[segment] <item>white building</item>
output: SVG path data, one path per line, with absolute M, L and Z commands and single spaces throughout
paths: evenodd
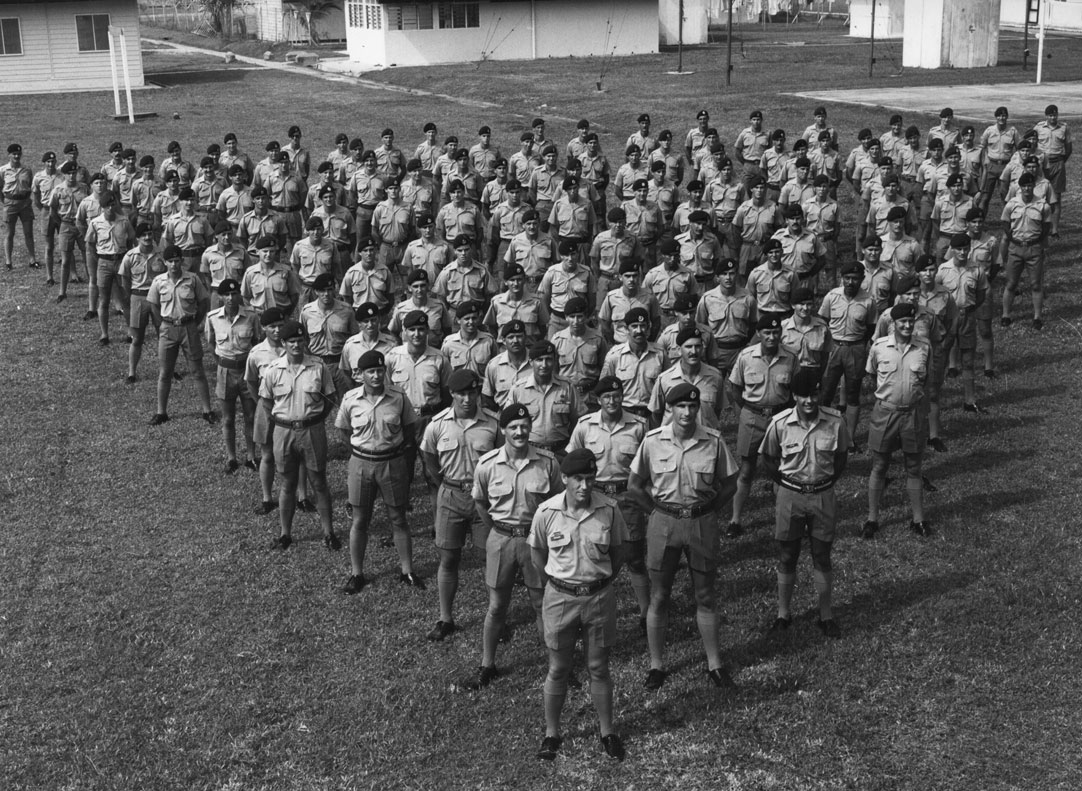
M 112 83 L 109 55 L 109 29 L 123 29 L 126 37 L 128 64 L 132 87 L 145 85 L 139 35 L 137 0 L 82 0 L 23 2 L 0 1 L 0 94 L 18 94 L 111 89 Z
M 303 45 L 309 42 L 308 32 L 295 14 L 291 13 L 289 0 L 250 0 L 234 10 L 234 14 L 243 14 L 247 34 L 262 40 L 276 42 L 291 42 Z M 347 0 L 338 0 L 338 7 L 329 9 L 312 22 L 316 40 L 320 42 L 344 41 L 346 37 L 345 15 L 344 8 Z
M 396 0 L 345 0 L 347 49 L 350 63 L 366 67 L 409 66 L 477 61 L 491 59 L 502 60 L 642 54 L 659 52 L 659 0 L 507 0 L 439 1 L 400 2 Z
M 1082 0 L 1045 0 L 1047 7 L 1046 27 L 1051 30 L 1082 32 Z M 1000 21 L 1003 26 L 1012 27 L 1023 27 L 1025 23 L 1027 0 L 1002 0 Z

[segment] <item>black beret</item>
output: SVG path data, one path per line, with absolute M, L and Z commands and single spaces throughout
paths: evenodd
M 639 274 L 639 265 L 637 260 L 633 258 L 628 258 L 621 261 L 618 268 L 618 272 L 620 275 L 629 274 Z
M 625 325 L 629 326 L 633 324 L 642 322 L 649 323 L 650 319 L 648 311 L 644 308 L 640 307 L 636 307 L 626 312 L 624 319 Z
M 407 329 L 415 327 L 428 327 L 428 316 L 424 311 L 418 310 L 413 310 L 406 314 L 402 321 L 403 327 Z
M 502 336 L 506 338 L 508 335 L 515 334 L 525 334 L 526 330 L 525 323 L 518 319 L 512 319 L 505 324 L 501 329 Z
M 163 259 L 168 261 L 173 260 L 180 260 L 183 256 L 183 252 L 176 244 L 165 247 L 162 254 Z
M 568 453 L 559 465 L 561 473 L 568 476 L 581 475 L 597 475 L 597 461 L 595 455 L 588 448 L 578 448 Z
M 324 230 L 324 224 L 321 218 L 313 216 L 307 220 L 305 227 L 307 231 L 316 230 Z
M 525 273 L 523 267 L 516 263 L 510 263 L 505 265 L 503 273 L 503 277 L 505 281 L 518 277 L 524 277 Z
M 765 312 L 760 314 L 756 323 L 756 330 L 759 331 L 774 329 L 780 329 L 782 320 L 781 314 L 770 312 Z
M 385 367 L 385 359 L 382 353 L 374 349 L 364 352 L 358 360 L 354 370 L 363 371 L 372 368 Z
M 802 368 L 793 375 L 790 384 L 790 391 L 794 396 L 803 397 L 807 397 L 815 394 L 819 391 L 820 379 L 818 372 L 814 369 L 808 368 Z
M 366 321 L 379 317 L 380 310 L 378 304 L 371 302 L 364 302 L 355 309 L 354 314 L 357 321 Z
M 567 300 L 564 307 L 565 316 L 569 315 L 584 314 L 588 315 L 590 311 L 588 302 L 585 298 L 576 296 Z
M 241 288 L 241 284 L 236 280 L 232 278 L 226 278 L 218 285 L 218 294 L 223 296 L 236 293 L 240 294 Z
M 545 340 L 540 340 L 531 345 L 529 352 L 529 356 L 532 361 L 546 356 L 556 356 L 556 348 L 552 342 Z
M 889 210 L 886 217 L 887 221 L 891 221 L 904 220 L 907 213 L 905 209 L 899 206 L 895 206 Z
M 902 294 L 914 288 L 919 287 L 921 281 L 914 275 L 908 274 L 900 277 L 897 283 L 897 293 Z
M 313 282 L 313 289 L 319 291 L 319 290 L 332 289 L 335 287 L 335 279 L 333 275 L 327 271 L 318 275 Z
M 285 312 L 280 307 L 271 307 L 264 310 L 260 315 L 260 324 L 265 327 L 285 320 L 286 316 Z
M 909 318 L 915 317 L 916 313 L 916 307 L 914 304 L 906 302 L 900 302 L 893 306 L 890 313 L 892 319 Z
M 283 324 L 280 333 L 280 340 L 285 341 L 297 337 L 304 337 L 305 333 L 304 326 L 295 320 L 287 319 Z
M 482 313 L 484 309 L 483 303 L 475 300 L 465 300 L 456 307 L 456 316 L 460 318 L 465 316 Z
M 461 368 L 452 372 L 449 377 L 447 385 L 449 392 L 453 393 L 471 390 L 475 389 L 480 383 L 480 378 L 478 374 L 470 369 L 466 368 Z
M 700 390 L 695 386 L 686 382 L 681 382 L 673 387 L 666 396 L 665 401 L 670 406 L 678 403 L 687 402 L 699 404 L 700 400 Z
M 664 236 L 658 244 L 658 249 L 659 253 L 667 255 L 676 255 L 679 251 L 680 247 L 678 242 L 671 236 Z
M 598 396 L 612 392 L 619 392 L 623 390 L 623 384 L 621 380 L 615 376 L 609 375 L 600 378 L 593 389 L 594 395 Z
M 689 312 L 694 310 L 697 304 L 697 299 L 695 295 L 687 292 L 680 292 L 675 298 L 673 308 L 674 312 Z
M 678 346 L 682 346 L 687 340 L 696 339 L 702 340 L 703 336 L 702 331 L 697 327 L 693 326 L 691 327 L 680 330 L 676 336 L 676 342 Z
M 971 239 L 966 233 L 956 233 L 951 236 L 950 243 L 951 248 L 958 249 L 968 248 L 971 247 Z
M 422 269 L 414 269 L 407 277 L 407 286 L 417 282 L 423 282 L 427 283 L 429 279 L 427 272 Z
M 277 249 L 278 245 L 276 240 L 272 236 L 264 235 L 257 240 L 255 244 L 255 249 Z
M 501 428 L 507 428 L 509 424 L 517 420 L 524 419 L 530 420 L 531 416 L 526 406 L 519 403 L 510 403 L 501 410 L 499 418 L 499 424 Z

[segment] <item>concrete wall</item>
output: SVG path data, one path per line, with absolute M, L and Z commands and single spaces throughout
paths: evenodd
M 23 54 L 0 56 L 0 93 L 11 94 L 112 89 L 109 51 L 79 52 L 75 16 L 87 14 L 109 14 L 111 27 L 124 29 L 127 45 L 129 71 L 133 88 L 144 86 L 144 78 L 139 35 L 137 0 L 93 0 L 89 2 L 44 2 L 0 4 L 0 18 L 19 18 Z M 118 77 L 123 80 L 119 62 L 119 44 L 117 44 Z
M 905 0 L 874 0 L 875 8 L 875 38 L 878 40 L 903 38 L 904 22 L 907 4 Z M 872 8 L 873 0 L 851 0 L 849 9 L 850 15 L 850 36 L 860 38 L 872 38 Z
M 908 0 L 905 9 L 905 33 L 903 47 L 903 66 L 909 68 L 971 68 L 995 65 L 998 55 L 1000 0 Z
M 405 66 L 476 61 L 485 59 L 504 60 L 577 56 L 625 55 L 657 52 L 659 39 L 658 0 L 624 0 L 618 4 L 580 0 L 543 0 L 494 3 L 480 0 L 478 27 L 447 29 L 435 29 L 413 30 L 388 29 L 388 13 L 384 10 L 382 31 L 347 26 L 347 47 L 350 62 L 371 66 Z
M 1082 31 L 1082 0 L 1050 0 L 1047 4 L 1047 14 L 1046 25 L 1048 29 L 1068 31 Z M 1026 9 L 1026 0 L 1002 0 L 1000 18 L 1002 26 L 1023 27 L 1025 23 Z
M 707 40 L 709 22 L 708 7 L 708 0 L 683 0 L 683 21 L 682 40 L 684 44 L 706 44 Z M 680 17 L 681 0 L 661 0 L 659 14 L 661 43 L 667 45 L 676 45 L 681 42 Z

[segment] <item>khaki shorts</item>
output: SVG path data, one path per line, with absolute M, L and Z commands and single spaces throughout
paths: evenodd
M 471 534 L 473 546 L 479 548 L 486 546 L 487 538 L 484 525 L 477 514 L 471 492 L 441 485 L 437 493 L 435 519 L 435 546 L 440 549 L 452 550 L 464 548 L 467 533 Z
M 738 458 L 756 457 L 772 418 L 753 412 L 748 409 L 741 409 L 738 426 L 737 439 L 737 454 Z
M 276 467 L 280 474 L 287 475 L 297 470 L 302 460 L 309 472 L 321 473 L 325 471 L 327 458 L 327 441 L 324 423 L 318 423 L 310 427 L 302 429 L 294 429 L 276 426 L 273 435 L 273 451 Z
M 616 622 L 617 607 L 614 588 L 611 584 L 596 593 L 586 596 L 576 596 L 556 589 L 552 586 L 546 586 L 543 599 L 542 611 L 545 645 L 552 650 L 565 650 L 573 648 L 580 634 L 590 648 L 609 648 L 615 645 L 617 633 Z
M 202 360 L 203 354 L 202 338 L 198 325 L 194 322 L 184 325 L 176 325 L 163 322 L 159 330 L 159 356 L 163 357 L 168 351 L 182 347 L 188 360 L 194 363 Z
M 1008 282 L 1012 282 L 1017 286 L 1027 265 L 1033 266 L 1030 272 L 1031 288 L 1038 288 L 1042 287 L 1045 262 L 1044 248 L 1038 243 L 1028 244 L 1013 242 L 1009 244 L 1006 268 Z
M 652 571 L 661 571 L 666 548 L 684 549 L 691 569 L 708 574 L 717 570 L 720 540 L 716 514 L 711 512 L 692 519 L 680 519 L 656 510 L 648 518 L 646 534 L 646 567 Z
M 247 404 L 254 404 L 244 377 L 244 371 L 225 368 L 219 365 L 217 371 L 215 394 L 218 399 L 225 401 L 234 402 L 238 397 Z
M 1065 163 L 1062 159 L 1057 161 L 1049 161 L 1045 170 L 1045 174 L 1052 186 L 1057 196 L 1062 197 L 1066 191 L 1066 172 Z
M 72 253 L 81 239 L 78 229 L 74 223 L 70 222 L 62 221 L 59 230 L 59 243 L 62 252 Z
M 821 541 L 830 542 L 834 541 L 837 516 L 836 496 L 833 487 L 824 491 L 813 494 L 803 494 L 778 485 L 777 489 L 775 515 L 775 538 L 780 541 L 792 541 L 801 539 L 807 534 Z
M 485 581 L 488 588 L 509 589 L 513 587 L 517 570 L 521 570 L 525 585 L 529 588 L 541 589 L 543 583 L 540 574 L 533 562 L 530 548 L 525 537 L 508 537 L 494 529 L 489 532 L 486 544 L 486 564 Z
M 270 446 L 273 453 L 273 435 L 275 426 L 270 420 L 266 409 L 260 404 L 256 410 L 253 425 L 253 442 L 258 445 L 265 446 Z
M 892 410 L 877 402 L 869 419 L 868 440 L 867 445 L 870 451 L 889 454 L 899 449 L 908 454 L 924 452 L 928 435 L 927 418 L 923 405 L 918 405 L 907 411 Z
M 156 329 L 160 327 L 154 320 L 149 301 L 145 295 L 141 295 L 131 294 L 129 324 L 130 329 L 144 331 L 153 322 Z
M 20 220 L 25 224 L 32 224 L 34 217 L 33 211 L 29 202 L 20 201 L 16 203 L 24 203 L 20 208 L 15 208 L 10 205 L 5 203 L 3 209 L 3 219 L 5 223 L 9 225 L 16 220 Z
M 388 460 L 375 461 L 363 459 L 351 454 L 348 465 L 347 476 L 347 491 L 349 504 L 355 508 L 371 508 L 375 502 L 377 495 L 382 495 L 384 502 L 390 507 L 404 508 L 409 502 L 409 482 L 406 458 L 402 455 Z
M 96 284 L 107 296 L 117 278 L 120 262 L 118 258 L 114 258 L 114 260 L 107 260 L 99 255 L 96 276 Z

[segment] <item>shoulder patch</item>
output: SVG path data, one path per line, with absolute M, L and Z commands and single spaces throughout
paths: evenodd
M 660 427 L 650 430 L 646 433 L 646 437 L 651 437 L 659 434 L 663 429 L 663 427 Z
M 840 419 L 843 417 L 840 411 L 832 407 L 824 406 L 820 406 L 820 411 L 834 418 Z
M 499 452 L 500 448 L 495 448 L 495 449 L 488 451 L 479 457 L 479 462 L 488 460 L 495 457 L 495 455 Z

